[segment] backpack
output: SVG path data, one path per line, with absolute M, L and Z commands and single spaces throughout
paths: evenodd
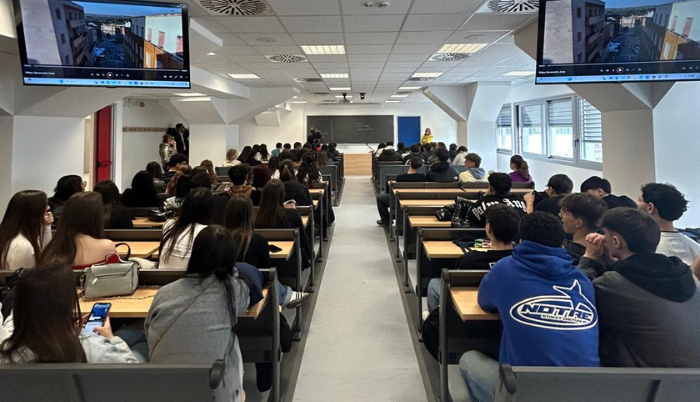
M 458 196 L 455 200 L 454 209 L 451 219 L 451 228 L 469 228 L 474 227 L 468 219 L 469 213 L 474 206 L 474 202 Z
M 13 298 L 14 292 L 13 290 L 17 282 L 25 272 L 27 270 L 24 268 L 18 268 L 12 275 L 6 279 L 6 283 L 4 287 L 0 287 L 0 302 L 2 305 L 1 313 L 2 311 L 2 319 L 0 322 L 4 322 L 5 319 L 11 314 L 13 305 Z
M 426 319 L 424 320 L 422 330 L 423 342 L 426 348 L 433 358 L 439 361 L 439 308 L 432 310 Z

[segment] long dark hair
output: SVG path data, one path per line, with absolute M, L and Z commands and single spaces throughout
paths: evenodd
M 75 289 L 75 277 L 69 265 L 55 265 L 41 266 L 27 271 L 16 284 L 13 301 L 14 331 L 11 336 L 0 345 L 0 355 L 6 361 L 13 362 L 22 353 L 25 348 L 31 350 L 35 363 L 68 363 L 87 362 L 86 356 L 79 339 L 80 328 L 77 324 L 81 317 L 80 307 Z
M 206 169 L 206 173 L 209 177 L 211 179 L 212 183 L 220 183 L 220 180 L 219 180 L 214 168 L 214 165 L 212 161 L 208 159 L 206 159 L 201 162 L 200 166 L 205 168 Z
M 254 208 L 253 203 L 250 198 L 242 195 L 236 195 L 231 197 L 227 204 L 225 212 L 224 225 L 227 230 L 232 234 L 238 246 L 236 257 L 242 261 L 245 257 L 249 248 L 253 233 L 254 220 Z
M 148 162 L 146 169 L 146 171 L 150 173 L 153 179 L 162 179 L 162 170 L 161 165 L 157 162 L 153 161 L 149 163 Z
M 134 178 L 133 176 L 131 187 L 133 191 L 140 194 L 140 195 L 147 196 L 157 197 L 157 191 L 155 185 L 153 181 L 153 177 L 148 171 L 142 170 L 135 174 Z
M 170 256 L 179 241 L 181 236 L 188 230 L 190 241 L 188 248 L 192 246 L 192 239 L 194 236 L 195 224 L 209 225 L 211 223 L 213 214 L 213 197 L 210 189 L 204 188 L 197 188 L 188 193 L 183 202 L 178 219 L 169 228 L 165 229 L 158 253 L 162 256 L 162 261 L 166 261 Z M 166 249 L 164 246 L 170 243 Z
M 253 149 L 249 146 L 245 146 L 241 151 L 239 155 L 238 160 L 242 162 L 243 163 L 247 163 L 251 153 L 251 149 Z
M 260 147 L 260 151 L 262 159 L 262 161 L 268 161 L 269 157 L 269 154 L 268 149 L 266 144 L 261 144 Z
M 513 155 L 510 160 L 510 163 L 515 165 L 517 170 L 521 173 L 524 178 L 528 179 L 530 178 L 529 169 L 528 163 L 519 155 Z
M 273 173 L 279 169 L 280 162 L 280 158 L 277 156 L 272 156 L 271 158 L 270 156 L 268 163 L 268 167 L 272 175 Z
M 321 150 L 317 152 L 317 163 L 316 163 L 319 168 L 323 166 L 327 165 L 328 159 L 328 155 L 326 151 Z
M 82 183 L 83 181 L 81 177 L 77 175 L 69 175 L 60 178 L 54 191 L 55 192 L 54 197 L 64 201 L 68 200 L 73 194 L 83 191 Z
M 280 175 L 279 179 L 286 184 L 287 181 L 295 179 L 295 170 L 294 163 L 290 160 L 286 160 L 279 166 Z
M 119 189 L 113 181 L 109 180 L 105 180 L 97 183 L 94 188 L 94 192 L 99 193 L 101 196 L 104 207 L 104 218 L 105 226 L 108 226 L 113 209 L 121 205 Z
M 297 173 L 297 179 L 301 182 L 311 183 L 320 181 L 321 175 L 319 168 L 316 164 L 316 157 L 315 153 L 307 152 L 303 157 L 303 159 Z
M 288 227 L 288 220 L 284 211 L 283 203 L 285 196 L 285 190 L 284 185 L 281 180 L 276 179 L 272 179 L 264 186 L 261 197 L 260 206 L 256 217 L 255 224 L 255 228 L 280 228 Z
M 0 226 L 0 269 L 8 269 L 7 264 L 7 255 L 9 251 L 9 247 L 14 238 L 21 234 L 27 241 L 28 240 L 34 251 L 35 263 L 41 253 L 40 246 L 43 242 L 43 227 L 47 204 L 47 197 L 44 192 L 35 190 L 25 190 L 17 193 L 11 198 Z
M 71 265 L 75 259 L 77 251 L 76 236 L 81 234 L 99 239 L 104 237 L 104 208 L 101 195 L 95 192 L 82 192 L 74 195 L 68 200 L 65 206 L 55 234 L 50 242 L 43 251 L 39 260 L 40 264 L 55 263 Z
M 257 188 L 263 188 L 267 182 L 271 179 L 271 175 L 270 171 L 268 167 L 262 164 L 260 164 L 253 169 L 253 174 L 252 187 Z
M 187 268 L 187 275 L 195 275 L 199 277 L 201 282 L 213 275 L 224 285 L 226 291 L 229 311 L 232 322 L 231 327 L 235 326 L 237 319 L 237 313 L 235 309 L 235 296 L 232 283 L 232 277 L 236 274 L 235 265 L 237 252 L 235 252 L 236 246 L 233 236 L 223 227 L 216 225 L 212 225 L 202 230 L 193 242 L 191 256 Z

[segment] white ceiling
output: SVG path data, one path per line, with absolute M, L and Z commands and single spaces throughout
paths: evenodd
M 261 79 L 235 81 L 250 87 L 298 87 L 301 92 L 300 99 L 313 103 L 332 100 L 343 91 L 333 93 L 329 87 L 352 87 L 353 102 L 361 102 L 359 92 L 367 93 L 365 102 L 385 102 L 400 86 L 460 85 L 480 81 L 499 81 L 532 80 L 532 76 L 527 78 L 502 76 L 510 71 L 534 70 L 534 61 L 513 44 L 512 33 L 535 18 L 536 14 L 512 14 L 474 13 L 486 1 L 482 0 L 388 0 L 389 7 L 365 7 L 365 0 L 265 0 L 273 9 L 265 16 L 236 16 L 216 15 L 202 7 L 197 0 L 188 0 L 190 17 L 222 39 L 224 44 L 213 56 L 204 55 L 191 48 L 191 64 L 226 78 L 232 73 L 254 73 Z M 433 62 L 427 61 L 445 43 L 485 43 L 489 46 L 464 61 L 450 62 Z M 304 55 L 300 45 L 345 45 L 347 55 L 308 55 L 309 63 L 272 63 L 265 56 L 271 55 Z M 320 78 L 321 73 L 349 73 L 349 79 L 327 79 L 319 83 L 295 83 L 294 78 Z M 442 72 L 442 76 L 430 82 L 406 82 L 415 72 Z M 419 90 L 401 102 L 418 102 L 427 100 Z M 328 95 L 314 95 L 313 92 L 332 92 Z

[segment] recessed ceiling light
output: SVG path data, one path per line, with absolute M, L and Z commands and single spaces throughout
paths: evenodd
M 297 97 L 296 95 L 291 98 L 293 99 L 298 99 L 298 95 Z
M 416 73 L 412 75 L 412 77 L 419 78 L 436 78 L 442 75 L 444 73 L 440 72 L 435 72 L 433 73 Z
M 322 78 L 327 79 L 336 79 L 349 78 L 349 74 L 345 73 L 331 73 L 323 74 L 322 72 L 321 76 Z
M 479 43 L 473 43 L 469 44 L 447 44 L 443 45 L 437 53 L 476 53 L 484 48 L 489 44 Z
M 535 71 L 512 71 L 502 75 L 505 76 L 511 76 L 522 77 L 531 75 L 535 74 Z
M 210 52 L 206 54 L 208 55 L 206 56 L 216 56 L 216 53 L 212 52 Z
M 400 103 L 400 101 L 396 100 L 386 100 L 385 103 Z
M 332 88 L 328 88 L 332 91 L 349 91 L 352 89 L 349 87 L 330 87 Z
M 415 86 L 409 86 L 407 87 L 400 87 L 399 90 L 416 90 L 421 89 L 421 87 Z
M 410 95 L 392 95 L 389 97 L 394 98 L 405 98 L 409 96 Z
M 309 102 L 306 101 L 292 101 L 293 104 L 305 104 Z
M 259 79 L 260 77 L 254 74 L 226 74 L 230 77 L 234 79 Z
M 197 93 L 173 93 L 173 95 L 184 97 L 200 97 L 205 96 L 205 94 Z
M 339 95 L 335 95 L 335 98 L 341 99 L 344 98 L 351 98 L 354 96 L 350 95 L 345 96 Z
M 207 96 L 203 96 L 205 97 L 188 97 L 180 99 L 177 99 L 177 101 L 182 102 L 202 102 L 211 101 L 211 98 Z
M 305 54 L 310 55 L 341 55 L 346 54 L 344 45 L 302 45 L 301 47 Z

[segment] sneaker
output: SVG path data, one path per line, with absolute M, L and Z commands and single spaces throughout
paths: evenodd
M 382 219 L 376 221 L 376 223 L 380 226 L 389 226 L 389 223 L 381 220 Z
M 422 318 L 424 322 L 428 317 L 430 313 L 429 311 L 423 311 L 422 314 Z
M 291 299 L 290 302 L 284 307 L 288 309 L 293 309 L 300 305 L 304 300 L 308 298 L 310 294 L 309 293 L 305 293 L 293 291 Z

